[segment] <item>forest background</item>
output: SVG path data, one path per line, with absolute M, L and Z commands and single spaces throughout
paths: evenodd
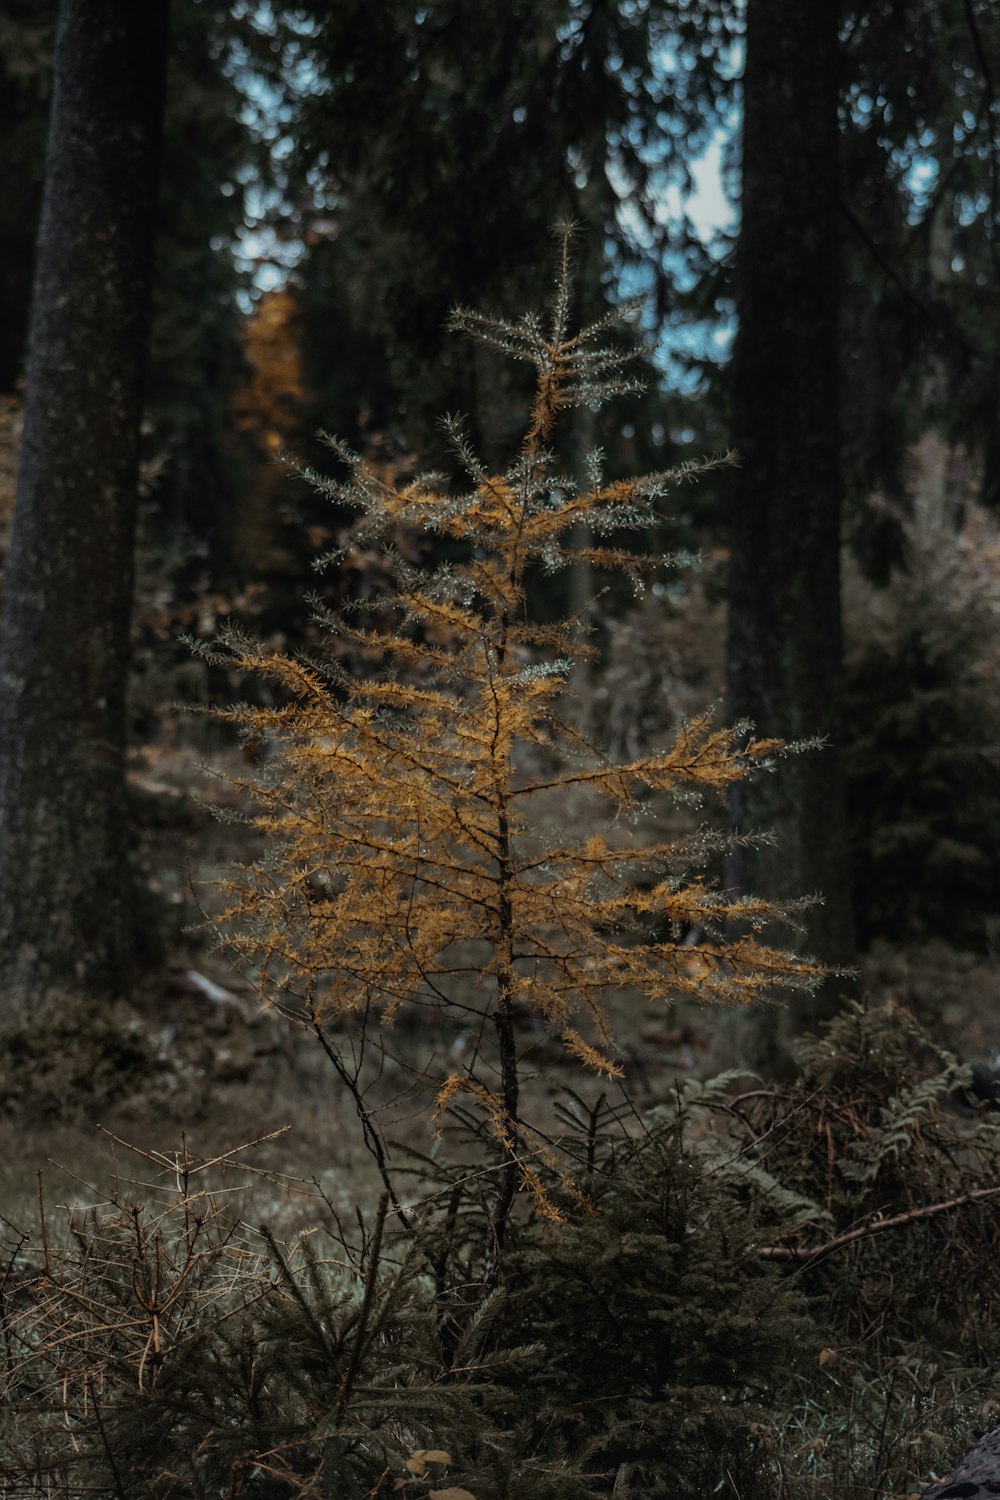
M 50 585 L 44 633 L 18 615 L 43 570 L 27 542 L 6 583 L 0 920 L 11 1105 L 50 1148 L 44 1115 L 67 1118 L 202 1113 L 210 1133 L 259 1114 L 261 1092 L 302 1089 L 301 1057 L 247 1005 L 251 991 L 189 928 L 212 898 L 206 871 L 244 852 L 245 830 L 203 821 L 188 799 L 197 759 L 231 774 L 270 747 L 175 713 L 176 701 L 223 704 L 262 690 L 177 642 L 234 616 L 271 646 L 313 648 L 303 599 L 312 557 L 339 543 L 350 517 L 274 460 L 279 452 L 329 478 L 341 474 L 315 430 L 333 432 L 392 479 L 449 466 L 440 414 L 465 411 L 472 443 L 490 465 L 516 446 L 527 387 L 483 349 L 444 332 L 456 304 L 513 316 L 541 300 L 555 222 L 575 220 L 579 316 L 591 320 L 638 291 L 647 299 L 632 337 L 654 362 L 645 391 L 573 416 L 571 458 L 599 446 L 614 477 L 736 448 L 742 463 L 684 488 L 661 542 L 687 562 L 640 601 L 581 566 L 543 584 L 541 613 L 586 615 L 607 663 L 573 678 L 580 723 L 621 757 L 636 757 L 710 702 L 763 735 L 828 743 L 737 789 L 732 828 L 775 832 L 774 846 L 733 842 L 718 881 L 778 902 L 822 892 L 795 942 L 842 973 L 811 995 L 730 1017 L 688 1006 L 617 1022 L 623 1052 L 642 1088 L 735 1062 L 781 1079 L 795 1076 L 794 1038 L 842 1011 L 851 993 L 906 1006 L 941 1044 L 989 1068 L 995 1055 L 998 856 L 1000 377 L 997 244 L 1000 183 L 1000 20 L 981 0 L 867 5 L 722 0 L 381 7 L 222 5 L 173 0 L 168 33 L 146 28 L 126 61 L 151 113 L 163 87 L 159 201 L 129 232 L 152 293 L 139 471 L 106 482 L 108 387 L 94 379 L 116 320 L 79 311 L 92 369 L 56 387 L 73 420 L 25 465 Z M 0 205 L 0 374 L 4 427 L 1 524 L 12 520 L 36 257 L 51 266 L 66 220 L 42 215 L 57 6 L 7 3 L 0 18 L 4 176 L 21 187 Z M 717 157 L 731 213 L 709 227 L 690 216 L 692 180 L 707 152 Z M 107 571 L 127 583 L 136 556 L 135 604 L 129 629 L 100 624 Z M 37 859 L 13 810 L 33 796 L 51 857 Z M 383 588 L 374 554 L 369 572 L 322 580 L 326 595 Z M 319 1084 L 305 1154 L 326 1151 L 326 1098 Z M 86 520 L 87 487 L 100 488 L 123 526 Z M 81 731 L 128 750 L 79 765 Z M 225 811 L 245 804 L 223 783 L 204 794 Z M 94 660 L 129 692 L 95 691 Z M 130 182 L 108 153 L 111 202 Z M 26 639 L 44 690 L 24 688 Z M 60 211 L 76 210 L 64 176 Z M 96 724 L 94 702 L 121 721 Z

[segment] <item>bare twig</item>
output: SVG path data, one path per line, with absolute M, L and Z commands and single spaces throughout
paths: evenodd
M 326 1033 L 314 1006 L 310 1003 L 309 1029 L 313 1032 L 337 1074 L 352 1096 L 361 1125 L 365 1144 L 375 1160 L 378 1172 L 394 1212 L 406 1230 L 412 1233 L 412 1225 L 408 1214 L 401 1204 L 390 1177 L 385 1149 L 380 1132 L 365 1102 L 356 1074 L 352 1075 Z
M 275 1139 L 287 1133 L 292 1127 L 288 1124 L 278 1127 L 238 1146 L 227 1149 L 224 1153 L 202 1161 L 197 1161 L 187 1155 L 186 1143 L 182 1152 L 171 1155 L 152 1149 L 142 1148 L 120 1137 L 99 1122 L 95 1128 L 114 1142 L 154 1165 L 176 1173 L 182 1169 L 187 1177 L 221 1163 L 245 1171 L 256 1173 L 261 1169 L 234 1160 L 237 1154 Z
M 1000 1195 L 1000 1186 L 972 1191 L 948 1200 L 910 1210 L 886 1219 L 877 1219 L 838 1236 L 818 1246 L 804 1247 L 775 1246 L 759 1247 L 756 1252 L 759 1258 L 778 1261 L 795 1261 L 801 1263 L 811 1263 L 849 1245 L 883 1232 L 904 1227 L 909 1224 Z
M 971 345 L 945 316 L 941 307 L 922 299 L 894 266 L 859 218 L 845 202 L 841 201 L 840 212 L 872 257 L 927 324 L 975 361 L 982 362 L 987 357 L 983 349 Z
M 115 1457 L 113 1450 L 107 1435 L 99 1404 L 94 1381 L 89 1377 L 86 1383 L 102 1444 L 112 1473 L 114 1484 L 114 1493 L 118 1500 L 127 1500 L 127 1493 Z

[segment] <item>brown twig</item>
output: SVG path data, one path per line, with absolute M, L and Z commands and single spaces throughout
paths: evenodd
M 803 1247 L 773 1246 L 759 1247 L 756 1252 L 759 1258 L 772 1260 L 810 1263 L 835 1251 L 879 1233 L 890 1230 L 989 1198 L 1000 1194 L 1000 1186 L 971 1191 L 953 1199 L 913 1209 L 886 1219 L 878 1219 L 835 1237 L 819 1246 Z
M 387 1157 L 381 1133 L 367 1105 L 356 1072 L 353 1076 L 326 1033 L 315 1007 L 310 1000 L 309 1027 L 342 1082 L 351 1094 L 362 1129 L 365 1144 L 375 1160 L 378 1172 L 393 1210 L 405 1230 L 413 1232 L 410 1217 L 400 1202 L 389 1173 Z
M 108 1437 L 101 1412 L 94 1381 L 89 1376 L 85 1384 L 91 1401 L 98 1430 L 114 1482 L 114 1493 L 118 1500 L 127 1500 L 127 1492 L 115 1458 L 114 1452 Z
M 209 1159 L 198 1161 L 188 1155 L 186 1141 L 182 1153 L 167 1154 L 159 1151 L 140 1147 L 117 1135 L 98 1121 L 96 1129 L 118 1145 L 156 1166 L 177 1173 L 183 1170 L 188 1178 L 198 1172 L 202 1172 L 221 1163 L 244 1171 L 259 1172 L 257 1168 L 232 1160 L 238 1153 L 269 1142 L 285 1134 L 292 1129 L 291 1125 L 284 1125 L 260 1135 Z

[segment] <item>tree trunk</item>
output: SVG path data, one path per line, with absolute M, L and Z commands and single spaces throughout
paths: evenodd
M 733 886 L 775 899 L 821 894 L 825 902 L 806 916 L 807 934 L 797 944 L 828 963 L 853 961 L 843 783 L 839 759 L 840 592 L 839 583 L 840 503 L 838 407 L 838 48 L 836 0 L 748 0 L 742 225 L 737 264 L 738 334 L 732 370 L 733 438 L 743 460 L 732 486 L 729 660 L 731 716 L 751 720 L 759 735 L 797 739 L 824 736 L 829 748 L 797 756 L 741 788 L 733 809 L 738 831 L 774 830 L 775 847 L 736 853 L 729 875 Z M 846 982 L 833 979 L 815 996 L 753 1018 L 757 1055 L 770 1050 L 780 1065 L 790 1035 L 833 1011 Z
M 124 772 L 127 681 L 142 370 L 147 339 L 169 0 L 62 0 L 59 17 L 42 214 L 39 231 L 30 331 L 24 425 L 0 644 L 0 969 L 6 1014 L 24 1013 L 48 995 L 116 996 L 127 990 L 130 941 Z

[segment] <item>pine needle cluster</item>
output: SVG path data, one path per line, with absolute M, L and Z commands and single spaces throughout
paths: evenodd
M 814 986 L 817 966 L 766 943 L 762 929 L 780 915 L 767 901 L 727 896 L 704 875 L 705 843 L 682 846 L 650 835 L 650 796 L 719 794 L 778 756 L 782 745 L 715 724 L 708 712 L 683 725 L 673 742 L 624 762 L 611 761 L 560 712 L 574 664 L 595 655 L 579 619 L 538 620 L 530 607 L 548 577 L 577 566 L 629 576 L 637 589 L 669 560 L 645 545 L 673 488 L 710 464 L 622 479 L 604 477 L 601 452 L 590 453 L 580 481 L 562 472 L 553 439 L 559 416 L 631 388 L 627 354 L 605 344 L 615 314 L 573 333 L 569 244 L 564 240 L 551 312 L 508 322 L 461 310 L 451 326 L 534 368 L 535 391 L 519 452 L 501 475 L 485 470 L 456 418 L 445 422 L 453 448 L 471 484 L 457 493 L 432 476 L 398 484 L 336 442 L 330 444 L 351 471 L 345 483 L 309 476 L 330 498 L 362 513 L 346 550 L 319 560 L 328 567 L 375 548 L 386 556 L 395 584 L 391 598 L 334 611 L 315 601 L 315 617 L 332 647 L 320 660 L 267 651 L 232 630 L 205 653 L 277 685 L 275 706 L 236 706 L 221 714 L 249 738 L 274 750 L 246 783 L 266 845 L 264 857 L 230 875 L 222 927 L 234 951 L 262 974 L 265 989 L 307 1022 L 390 1023 L 402 1008 L 422 1004 L 454 1011 L 477 1038 L 470 1062 L 437 1083 L 440 1108 L 464 1094 L 485 1109 L 502 1161 L 491 1219 L 496 1243 L 524 1174 L 518 1163 L 520 1121 L 516 1017 L 531 1014 L 584 1066 L 609 1076 L 620 1073 L 605 1004 L 611 994 L 635 992 L 669 1003 L 684 995 L 733 1005 L 758 1000 L 778 986 Z M 543 803 L 575 794 L 587 798 L 585 825 L 553 827 L 538 816 Z M 420 567 L 391 546 L 403 534 L 420 538 L 431 560 Z

